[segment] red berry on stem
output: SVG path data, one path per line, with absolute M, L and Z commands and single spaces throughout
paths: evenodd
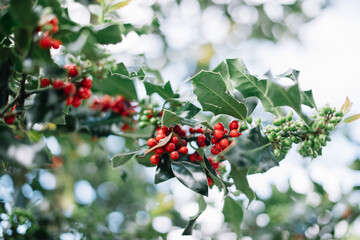
M 64 83 L 64 87 L 65 86 L 63 90 L 66 95 L 74 95 L 76 91 L 76 87 L 74 83 L 69 82 L 65 82 L 67 83 Z
M 221 147 L 224 149 L 229 146 L 229 142 L 228 139 L 222 139 L 220 142 Z
M 162 155 L 160 154 L 164 153 L 164 150 L 161 146 L 160 148 L 155 149 L 155 153 L 158 155 Z
M 182 154 L 187 154 L 188 152 L 188 148 L 184 146 L 182 147 L 177 151 Z
M 179 133 L 182 129 L 180 125 L 175 125 L 173 129 L 173 130 L 175 133 Z
M 174 160 L 178 159 L 179 157 L 179 152 L 175 151 L 172 151 L 170 154 L 170 158 Z
M 73 97 L 72 106 L 76 108 L 80 106 L 82 102 L 82 100 L 77 96 L 75 96 Z
M 163 129 L 159 129 L 158 131 L 157 129 L 157 135 L 160 134 L 166 135 L 164 134 L 166 134 L 164 130 Z
M 73 97 L 67 97 L 66 105 L 68 105 L 66 106 L 72 105 L 73 99 Z
M 213 184 L 213 180 L 209 177 L 207 177 L 208 186 L 210 186 L 210 188 Z
M 218 155 L 220 152 L 220 150 L 214 146 L 211 148 L 211 153 L 214 155 Z
M 238 121 L 234 120 L 230 122 L 229 127 L 230 130 L 237 129 L 238 129 L 239 125 Z
M 224 129 L 224 134 L 227 134 L 228 133 L 228 129 Z
M 3 118 L 4 122 L 9 125 L 12 125 L 15 121 L 15 115 L 13 114 L 8 114 L 10 115 L 5 115 Z
M 162 129 L 165 133 L 169 131 L 169 128 L 168 127 L 164 125 L 162 128 Z
M 78 75 L 78 71 L 76 65 L 69 65 L 67 66 L 68 74 L 72 77 L 74 77 Z
M 193 134 L 197 131 L 192 127 L 190 127 L 189 130 L 190 133 Z
M 197 137 L 197 141 L 198 145 L 202 145 L 205 144 L 206 140 L 206 136 L 202 134 Z
M 52 45 L 52 38 L 48 36 L 44 36 L 40 39 L 39 44 L 39 46 L 44 49 L 50 49 Z
M 155 154 L 151 156 L 150 159 L 151 163 L 155 165 L 159 165 L 158 164 L 160 160 L 160 156 Z
M 204 133 L 204 129 L 201 128 L 203 127 L 199 127 L 197 128 L 196 129 L 196 133 L 202 133 L 200 134 Z
M 223 131 L 224 129 L 224 125 L 221 123 L 219 122 L 215 124 L 214 127 L 215 130 L 219 130 Z
M 40 85 L 43 87 L 48 87 L 51 83 L 50 79 L 46 78 L 42 78 L 40 82 Z
M 150 148 L 154 147 L 154 145 L 155 147 L 157 143 L 155 139 L 153 138 L 149 138 L 151 139 L 148 139 L 147 143 Z
M 160 142 L 160 140 L 166 137 L 164 134 L 157 134 L 155 138 L 157 142 Z
M 184 146 L 187 146 L 187 141 L 184 139 L 182 139 L 182 142 Z
M 58 49 L 62 43 L 60 40 L 56 39 L 52 39 L 51 43 L 51 47 L 55 49 Z
M 221 130 L 215 130 L 213 134 L 214 138 L 219 139 L 223 138 L 224 134 L 225 133 Z
M 78 94 L 81 99 L 87 99 L 91 97 L 92 92 L 89 88 L 81 87 L 80 87 L 78 91 Z
M 54 89 L 59 89 L 63 87 L 64 86 L 64 82 L 60 79 L 56 79 L 53 83 L 54 84 L 52 84 Z
M 219 140 L 214 137 L 211 138 L 211 143 L 214 144 L 218 142 Z
M 171 142 L 175 144 L 175 145 L 178 144 L 179 141 L 177 137 L 172 137 Z
M 197 153 L 196 152 L 194 153 L 189 155 L 189 158 L 191 162 L 195 162 L 196 161 L 198 157 L 197 158 Z
M 240 136 L 242 134 L 240 133 L 239 133 L 237 129 L 234 129 L 230 131 L 230 137 L 231 137 L 235 138 Z
M 223 149 L 220 143 L 216 143 L 214 146 L 218 149 L 220 150 L 218 151 L 222 151 L 222 149 Z
M 80 83 L 81 86 L 87 88 L 91 88 L 92 86 L 92 80 L 89 78 L 84 78 Z
M 165 146 L 165 150 L 168 152 L 171 152 L 175 150 L 176 148 L 175 144 L 171 142 L 169 143 Z

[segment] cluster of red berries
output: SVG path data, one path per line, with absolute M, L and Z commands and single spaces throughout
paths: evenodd
M 50 21 L 47 22 L 43 25 L 38 27 L 37 30 L 38 31 L 44 31 L 41 36 L 39 43 L 40 48 L 49 49 L 51 48 L 58 49 L 61 44 L 62 46 L 62 42 L 58 39 L 54 39 L 53 40 L 52 35 L 59 30 L 58 23 L 58 19 L 57 17 L 53 17 Z
M 94 100 L 90 108 L 93 110 L 105 112 L 111 110 L 115 113 L 125 117 L 131 116 L 135 114 L 136 112 L 134 108 L 136 107 L 131 104 L 131 102 L 127 100 L 124 96 L 120 95 L 116 96 L 113 100 L 109 95 L 104 95 L 101 99 L 97 97 Z
M 202 134 L 197 137 L 197 143 L 198 147 L 205 147 L 210 145 L 210 143 L 215 145 L 211 147 L 211 152 L 213 155 L 217 155 L 224 150 L 229 146 L 231 142 L 227 139 L 228 137 L 235 138 L 241 136 L 241 133 L 238 131 L 239 125 L 238 121 L 234 120 L 229 125 L 229 130 L 225 128 L 223 124 L 219 122 L 214 125 L 214 131 L 209 133 L 210 132 L 208 132 L 204 134 L 204 132 L 201 128 L 193 129 L 195 128 L 190 128 L 189 130 L 191 134 L 200 133 Z M 195 160 L 195 156 L 190 156 L 190 160 L 193 161 L 194 158 Z
M 177 125 L 169 128 L 166 126 L 161 127 L 163 128 L 158 127 L 155 138 L 150 138 L 147 143 L 150 148 L 152 148 L 158 145 L 160 146 L 155 149 L 153 154 L 150 159 L 151 163 L 158 165 L 160 159 L 163 154 L 170 154 L 170 158 L 173 160 L 179 160 L 180 154 L 185 155 L 189 152 L 187 146 L 188 142 L 184 139 L 180 138 L 186 136 L 186 130 L 182 129 L 180 125 Z M 172 137 L 168 141 L 161 144 L 168 135 L 173 132 L 176 134 L 172 134 Z
M 83 99 L 89 99 L 93 93 L 90 89 L 92 85 L 92 80 L 87 77 L 80 80 L 76 80 L 72 81 L 70 78 L 65 82 L 61 79 L 57 79 L 52 81 L 48 78 L 42 78 L 40 82 L 42 87 L 47 87 L 51 84 L 54 89 L 62 89 L 65 94 L 67 98 L 66 105 L 71 105 L 76 108 L 81 105 Z M 63 67 L 68 71 L 69 76 L 71 77 L 75 77 L 79 74 L 76 65 L 72 64 L 68 64 Z
M 210 163 L 219 176 L 220 176 L 219 167 L 223 164 L 217 161 L 214 161 L 212 157 L 208 157 L 208 159 Z M 208 184 L 210 187 L 213 185 L 213 181 L 211 177 L 208 174 L 207 178 Z

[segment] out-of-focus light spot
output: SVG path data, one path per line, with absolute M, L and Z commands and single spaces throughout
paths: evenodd
M 267 214 L 263 213 L 263 214 L 258 215 L 256 219 L 256 224 L 260 227 L 264 227 L 269 223 L 270 219 L 270 218 Z
M 136 223 L 139 225 L 143 225 L 141 226 L 147 225 L 150 221 L 150 216 L 147 212 L 143 211 L 139 211 L 138 213 L 137 211 L 136 218 Z
M 312 192 L 308 194 L 306 199 L 306 203 L 313 207 L 316 207 L 320 205 L 322 201 L 322 196 L 319 194 L 315 192 Z
M 335 232 L 334 237 L 337 239 L 343 239 L 343 238 L 347 232 L 348 230 L 349 225 L 347 221 L 345 220 L 343 220 L 341 221 L 335 225 Z
M 21 225 L 19 225 L 16 230 L 17 232 L 18 233 L 22 235 L 24 235 L 26 232 L 28 228 L 29 227 L 25 224 Z
M 330 211 L 328 210 L 326 210 L 325 213 L 322 214 L 318 216 L 317 221 L 320 225 L 325 225 L 330 222 L 332 215 Z
M 68 12 L 70 19 L 77 23 L 81 25 L 89 25 L 90 23 L 90 13 L 87 7 L 77 2 L 73 2 L 67 1 L 70 3 L 66 6 L 68 6 Z
M 293 190 L 297 192 L 298 193 L 305 194 L 313 189 L 313 185 L 304 169 L 300 169 L 300 167 L 297 172 L 296 170 L 290 178 L 290 184 Z
M 74 192 L 75 198 L 77 203 L 85 205 L 90 204 L 94 201 L 96 197 L 96 193 L 88 181 L 84 180 L 79 180 L 81 181 L 76 182 L 74 188 Z
M 282 19 L 284 13 L 282 5 L 279 5 L 281 4 L 271 2 L 264 5 L 264 9 L 267 15 L 270 19 L 274 21 L 278 21 Z
M 55 189 L 56 185 L 56 177 L 51 173 L 47 171 L 41 170 L 39 173 L 39 182 L 42 188 L 44 188 L 46 190 L 51 190 Z
M 71 233 L 62 233 L 60 236 L 60 240 L 75 240 L 75 236 Z
M 78 145 L 76 150 L 79 156 L 80 156 L 84 157 L 90 154 L 91 150 L 91 148 L 89 144 L 84 143 L 79 145 Z
M 122 152 L 120 151 L 124 148 L 125 144 L 124 138 L 123 138 L 116 136 L 110 135 L 108 138 L 107 136 L 106 143 L 108 147 L 108 150 L 114 153 Z
M 226 232 L 225 233 L 221 233 L 218 238 L 220 240 L 236 240 L 237 238 L 237 237 L 236 233 Z
M 23 185 L 22 188 L 22 193 L 26 198 L 31 199 L 33 196 L 33 191 L 32 187 L 28 184 L 27 183 Z
M 242 24 L 251 25 L 257 22 L 258 18 L 258 13 L 255 7 L 240 5 L 242 6 L 238 6 L 230 10 L 231 15 L 233 20 L 237 23 Z
M 224 218 L 222 213 L 217 209 L 213 207 L 208 205 L 205 211 L 200 216 L 198 220 L 199 223 L 201 223 L 201 231 L 206 232 L 209 234 L 214 234 L 220 230 L 222 226 L 223 220 Z
M 172 225 L 172 221 L 167 217 L 155 217 L 153 220 L 152 225 L 155 230 L 161 233 L 165 233 L 169 231 L 171 229 Z
M 117 211 L 110 213 L 107 217 L 107 221 L 110 231 L 112 231 L 114 233 L 119 233 L 121 230 L 121 225 L 124 219 L 124 217 L 122 213 L 118 211 Z
M 205 38 L 209 41 L 213 43 L 220 43 L 224 41 L 228 34 L 230 29 L 230 21 L 225 17 L 222 9 L 217 7 L 209 7 L 204 10 L 202 18 L 202 33 Z
M 52 154 L 55 155 L 59 155 L 61 152 L 61 147 L 57 140 L 54 136 L 53 136 L 46 138 L 45 141 L 47 145 L 47 146 Z
M 314 224 L 314 225 L 308 228 L 305 232 L 305 236 L 308 238 L 312 238 L 316 237 L 319 233 L 320 228 L 318 224 Z
M 41 204 L 44 198 L 42 193 L 40 191 L 36 190 L 33 193 L 33 195 L 31 201 L 33 204 L 37 205 Z
M 98 195 L 105 200 L 110 200 L 112 195 L 116 192 L 118 188 L 117 187 L 113 182 L 104 182 L 106 183 L 102 183 L 97 189 Z

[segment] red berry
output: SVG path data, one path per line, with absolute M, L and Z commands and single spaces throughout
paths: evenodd
M 213 184 L 213 180 L 209 177 L 207 177 L 208 186 L 210 186 L 210 188 Z
M 231 122 L 230 121 L 229 128 L 230 130 L 237 129 L 238 129 L 239 125 L 238 121 L 234 120 Z
M 224 134 L 225 133 L 221 130 L 215 130 L 213 133 L 214 138 L 219 139 L 223 138 Z
M 157 135 L 160 134 L 166 135 L 165 131 L 161 129 L 160 129 L 158 130 L 157 131 Z
M 228 133 L 228 129 L 224 129 L 224 134 L 227 134 Z
M 197 141 L 198 145 L 202 145 L 205 144 L 206 140 L 206 136 L 202 134 L 197 137 Z
M 157 134 L 155 138 L 157 142 L 160 142 L 160 140 L 166 137 L 164 134 Z
M 176 148 L 175 144 L 171 142 L 169 143 L 165 146 L 165 150 L 168 152 L 171 152 L 175 150 Z
M 182 142 L 184 146 L 187 146 L 187 141 L 184 139 L 182 139 Z
M 240 136 L 242 134 L 240 133 L 239 133 L 237 129 L 234 129 L 230 131 L 230 137 L 231 137 L 235 138 Z
M 149 138 L 151 139 L 148 139 L 147 143 L 150 148 L 151 148 L 157 145 L 157 143 L 155 139 L 153 138 Z
M 67 97 L 66 105 L 68 105 L 66 106 L 72 105 L 73 99 L 73 97 Z
M 199 127 L 197 128 L 196 129 L 196 133 L 202 133 L 200 134 L 204 133 L 204 129 L 201 128 L 203 127 Z
M 203 161 L 203 157 L 199 154 L 197 156 L 197 160 L 202 161 Z
M 182 129 L 180 125 L 177 125 L 173 127 L 173 131 L 176 133 L 179 133 Z
M 80 83 L 80 85 L 86 88 L 91 88 L 92 84 L 92 80 L 89 78 L 84 78 Z
M 216 143 L 214 146 L 218 149 L 220 150 L 218 151 L 222 151 L 222 149 L 223 149 L 220 143 Z
M 67 65 L 64 67 L 68 70 L 68 74 L 72 77 L 74 77 L 78 75 L 78 71 L 76 65 L 72 64 L 73 65 Z
M 61 44 L 62 46 L 62 42 L 60 40 L 56 39 L 52 39 L 51 43 L 51 47 L 55 49 L 58 49 Z
M 169 128 L 168 127 L 164 125 L 162 128 L 162 129 L 165 133 L 169 131 Z
M 182 147 L 177 151 L 182 154 L 187 154 L 188 152 L 188 148 L 184 146 Z
M 214 146 L 211 148 L 211 153 L 214 155 L 218 155 L 220 152 L 220 150 Z
M 159 165 L 158 164 L 160 160 L 160 156 L 155 154 L 151 156 L 150 159 L 151 163 L 155 165 Z
M 72 102 L 72 106 L 76 108 L 80 106 L 82 102 L 82 101 L 78 96 L 74 96 Z
M 172 151 L 170 154 L 170 158 L 174 160 L 178 159 L 179 157 L 179 152 L 175 151 Z
M 9 114 L 11 115 L 5 115 L 3 118 L 4 122 L 7 124 L 12 125 L 15 121 L 15 115 L 13 114 Z
M 92 92 L 89 88 L 81 87 L 80 87 L 78 91 L 78 94 L 81 99 L 87 99 L 91 97 Z
M 51 82 L 50 79 L 46 78 L 42 78 L 40 82 L 40 85 L 43 87 L 48 87 L 49 86 Z
M 192 127 L 190 127 L 189 130 L 190 133 L 193 134 L 197 131 Z
M 223 149 L 224 149 L 229 146 L 229 141 L 226 139 L 222 139 L 220 142 L 220 144 L 222 148 Z
M 59 89 L 63 87 L 64 86 L 64 82 L 60 79 L 56 79 L 53 83 L 54 84 L 52 84 L 54 89 Z
M 74 83 L 68 82 L 67 82 L 63 85 L 65 86 L 63 90 L 66 95 L 74 95 L 76 91 L 76 87 Z
M 198 155 L 196 151 L 195 153 L 189 155 L 189 158 L 191 162 L 195 162 L 197 160 L 198 156 L 196 155 Z
M 48 36 L 45 36 L 41 38 L 39 42 L 39 46 L 44 49 L 50 49 L 52 44 L 52 38 Z
M 178 144 L 179 141 L 177 137 L 172 137 L 171 142 L 175 144 L 175 145 Z
M 179 136 L 184 137 L 186 136 L 186 130 L 183 129 L 179 131 L 178 134 Z
M 214 144 L 218 142 L 219 140 L 214 137 L 211 138 L 211 143 Z
M 221 123 L 219 122 L 215 124 L 214 127 L 215 130 L 219 130 L 223 131 L 224 129 L 224 125 Z
M 216 161 L 212 161 L 211 164 L 212 166 L 216 171 L 219 167 L 220 163 Z
M 158 155 L 162 155 L 160 154 L 164 153 L 164 150 L 161 146 L 160 148 L 155 149 L 155 153 Z

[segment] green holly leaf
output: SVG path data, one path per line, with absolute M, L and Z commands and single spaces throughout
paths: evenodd
M 197 97 L 199 102 L 202 106 L 204 111 L 212 111 L 215 115 L 222 114 L 226 114 L 234 117 L 240 119 L 245 120 L 247 114 L 247 110 L 245 104 L 238 101 L 232 96 L 228 93 L 225 82 L 220 74 L 218 73 L 202 71 L 191 79 L 194 92 Z
M 111 158 L 111 161 L 112 165 L 114 168 L 120 166 L 124 164 L 135 157 L 135 156 L 141 152 L 141 150 L 137 150 L 139 151 L 130 152 L 126 152 L 118 154 Z
M 248 206 L 249 206 L 251 202 L 255 199 L 255 195 L 253 191 L 250 187 L 248 182 L 247 177 L 249 170 L 248 168 L 242 168 L 232 164 L 231 167 L 230 177 L 234 180 L 234 183 L 237 189 L 244 193 L 249 200 Z
M 28 29 L 32 29 L 33 27 L 37 25 L 38 18 L 36 13 L 34 12 L 33 5 L 33 1 L 31 0 L 12 0 L 11 3 L 11 10 L 12 15 L 23 27 L 27 27 Z
M 65 97 L 62 91 L 59 91 L 50 89 L 50 90 L 39 93 L 35 98 L 34 102 L 26 113 L 25 117 L 30 124 L 39 123 L 43 123 L 50 122 L 63 114 L 63 110 L 65 106 Z
M 177 114 L 166 109 L 165 110 L 164 108 L 163 113 L 161 120 L 161 124 L 162 126 L 166 125 L 165 126 L 177 125 L 175 124 L 185 125 L 193 127 L 200 125 L 200 124 L 203 125 L 208 128 L 212 129 L 212 128 L 209 123 L 205 122 L 200 122 L 193 119 L 186 118 L 178 116 Z
M 10 61 L 8 61 L 0 63 L 0 108 L 6 105 L 8 101 L 9 93 L 9 85 L 8 87 L 11 71 L 12 65 Z
M 186 102 L 180 109 L 176 111 L 176 114 L 180 116 L 181 117 L 188 119 L 193 118 L 196 114 L 200 112 L 201 109 L 197 107 L 193 104 L 190 102 Z
M 93 35 L 96 39 L 99 44 L 114 44 L 118 43 L 122 41 L 121 29 L 120 25 L 116 24 L 104 24 L 106 25 L 94 26 L 92 27 L 92 31 Z
M 171 162 L 170 158 L 168 154 L 164 154 L 161 159 L 156 169 L 156 172 L 154 182 L 156 184 L 166 181 L 174 177 L 174 174 L 172 169 Z
M 236 142 L 235 146 L 234 146 L 225 154 L 230 163 L 238 167 L 246 168 L 250 168 L 257 172 L 262 172 L 266 171 L 271 168 L 278 165 L 276 158 L 273 153 L 273 149 L 267 137 L 262 134 L 259 126 L 251 129 L 246 133 L 241 136 Z
M 304 105 L 306 105 L 312 108 L 318 109 L 317 108 L 314 98 L 313 99 L 313 95 L 312 90 L 307 90 L 309 91 L 302 91 L 301 94 L 301 103 Z
M 198 206 L 199 204 L 199 209 L 197 213 L 194 216 L 190 217 L 188 222 L 182 234 L 183 235 L 192 235 L 192 231 L 194 226 L 197 219 L 205 210 L 207 206 L 206 201 L 205 203 L 204 197 L 200 196 L 199 199 Z
M 181 161 L 172 161 L 171 166 L 173 173 L 178 180 L 184 185 L 194 191 L 202 195 L 208 196 L 208 189 L 207 178 L 204 170 L 200 165 L 189 162 Z
M 132 100 L 136 100 L 137 98 L 136 87 L 135 89 L 134 83 L 132 79 L 126 76 L 119 74 L 115 73 L 102 80 L 95 81 L 94 80 L 92 89 L 95 91 L 98 91 L 103 93 L 115 96 L 120 94 L 126 97 L 127 99 Z
M 230 197 L 226 197 L 228 198 L 225 198 L 223 210 L 224 218 L 225 222 L 229 223 L 229 224 L 232 228 L 232 229 L 238 233 L 240 232 L 240 227 L 243 217 L 243 211 L 242 206 L 233 199 Z
M 207 157 L 203 154 L 200 154 L 203 156 L 204 160 L 204 161 L 201 162 L 201 166 L 202 165 L 204 169 L 206 169 L 208 173 L 214 181 L 215 184 L 221 188 L 224 189 L 224 198 L 228 195 L 229 191 L 227 187 L 230 184 L 226 182 L 220 178 L 215 170 L 212 166 Z
M 145 81 L 144 84 L 146 91 L 147 95 L 152 95 L 150 94 L 156 93 L 165 100 L 173 98 L 178 98 L 179 96 L 179 94 L 175 94 L 172 89 L 171 85 L 169 81 L 164 85 L 159 85 L 148 82 Z

